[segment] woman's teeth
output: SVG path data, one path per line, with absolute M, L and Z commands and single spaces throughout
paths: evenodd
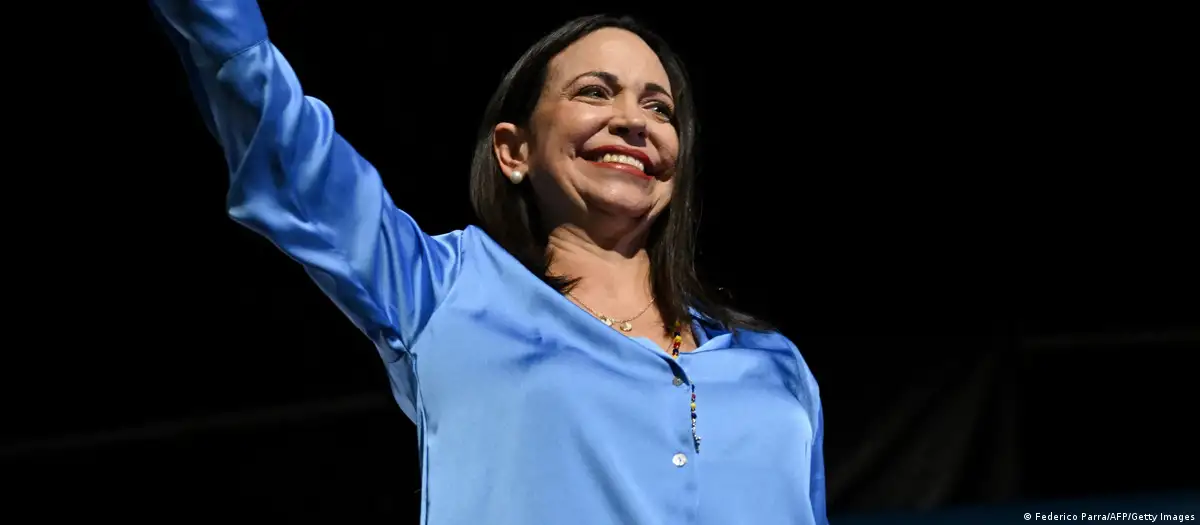
M 617 154 L 605 154 L 600 160 L 600 162 L 609 163 L 617 163 L 626 164 L 634 167 L 644 172 L 644 166 L 642 162 L 630 156 Z

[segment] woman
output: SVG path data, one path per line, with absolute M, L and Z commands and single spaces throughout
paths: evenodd
M 270 40 L 254 0 L 156 0 L 156 7 L 180 49 L 203 115 L 225 150 L 230 171 L 229 214 L 269 239 L 306 268 L 320 287 L 375 344 L 386 364 L 396 400 L 418 427 L 423 474 L 422 524 L 766 524 L 825 523 L 821 408 L 815 381 L 793 344 L 749 317 L 703 298 L 692 268 L 692 148 L 695 123 L 683 65 L 658 38 L 625 19 L 591 17 L 570 22 L 531 47 L 504 79 L 487 111 L 473 164 L 472 199 L 483 226 L 431 237 L 393 205 L 375 169 L 334 132 L 328 107 L 304 95 L 294 73 Z

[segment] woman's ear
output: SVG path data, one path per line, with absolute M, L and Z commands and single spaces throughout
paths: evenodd
M 500 168 L 506 177 L 515 183 L 519 183 L 528 172 L 528 154 L 529 148 L 524 134 L 515 124 L 503 122 L 496 125 L 493 132 L 493 148 Z

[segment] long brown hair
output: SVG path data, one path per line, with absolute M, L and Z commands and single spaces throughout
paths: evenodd
M 712 299 L 701 284 L 694 266 L 696 235 L 699 213 L 696 201 L 694 156 L 697 126 L 695 108 L 686 71 L 681 60 L 662 39 L 631 18 L 594 15 L 572 20 L 544 37 L 527 50 L 503 78 L 487 107 L 479 132 L 472 165 L 471 199 L 482 228 L 533 273 L 561 293 L 569 291 L 576 279 L 546 275 L 549 265 L 544 234 L 540 232 L 538 211 L 529 184 L 514 185 L 507 182 L 494 155 L 492 133 L 498 122 L 511 122 L 523 126 L 527 124 L 542 91 L 551 59 L 575 41 L 601 28 L 612 27 L 627 30 L 639 36 L 656 52 L 666 71 L 672 87 L 675 110 L 672 119 L 678 134 L 680 147 L 671 202 L 651 227 L 646 248 L 651 261 L 651 281 L 657 307 L 664 320 L 688 319 L 692 308 L 702 317 L 720 324 L 728 330 L 768 330 L 766 323 Z

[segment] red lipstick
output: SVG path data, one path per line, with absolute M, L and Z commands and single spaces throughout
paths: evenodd
M 654 172 L 653 165 L 648 156 L 643 152 L 634 148 L 616 145 L 602 146 L 584 152 L 583 157 L 597 166 L 622 171 L 637 176 L 649 179 L 654 178 L 648 174 Z M 639 169 L 635 166 L 621 162 L 602 162 L 603 157 L 607 154 L 622 155 L 635 159 L 642 164 L 643 169 Z

